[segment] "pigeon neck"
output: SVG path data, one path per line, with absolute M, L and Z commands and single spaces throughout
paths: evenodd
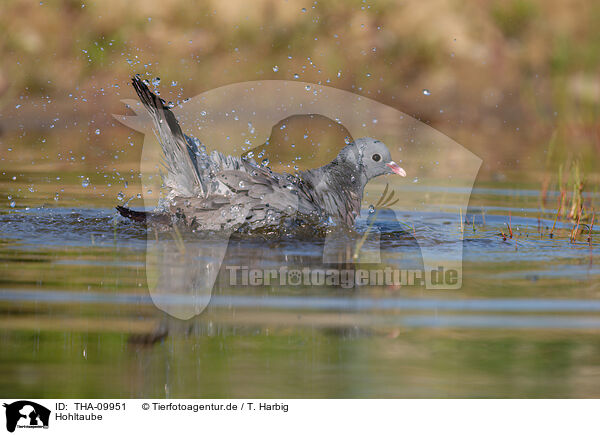
M 356 217 L 360 214 L 363 191 L 368 181 L 364 168 L 360 165 L 339 156 L 334 161 L 318 169 L 306 171 L 303 178 L 308 179 L 315 194 L 313 197 L 323 210 L 336 221 L 353 227 Z
M 362 165 L 358 165 L 348 162 L 342 162 L 330 168 L 333 174 L 332 179 L 332 187 L 336 189 L 342 200 L 338 209 L 339 217 L 348 225 L 353 226 L 356 217 L 360 215 L 362 198 L 364 189 L 368 181 L 366 174 Z
M 340 162 L 336 160 L 325 167 L 325 172 L 332 174 L 332 178 L 337 182 L 340 183 L 340 187 L 342 187 L 357 194 L 362 198 L 363 191 L 368 181 L 364 168 L 360 165 L 344 161 Z
M 342 149 L 334 161 L 327 165 L 329 170 L 337 174 L 340 181 L 344 182 L 344 185 L 348 187 L 362 198 L 364 188 L 369 180 L 368 180 L 365 168 L 362 164 L 362 151 L 353 143 Z

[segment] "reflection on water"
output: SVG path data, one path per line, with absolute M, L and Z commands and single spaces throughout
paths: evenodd
M 489 189 L 474 193 L 464 226 L 464 277 L 462 290 L 426 290 L 424 286 L 355 286 L 350 288 L 277 284 L 249 286 L 231 285 L 228 266 L 244 264 L 251 268 L 314 267 L 322 264 L 324 241 L 284 239 L 272 240 L 233 238 L 222 253 L 208 242 L 178 246 L 175 240 L 153 254 L 163 259 L 156 264 L 171 265 L 157 276 L 164 281 L 158 288 L 205 289 L 204 283 L 216 280 L 212 292 L 148 294 L 147 283 L 156 277 L 146 276 L 147 230 L 118 218 L 113 210 L 88 202 L 86 207 L 17 208 L 0 211 L 0 254 L 2 261 L 0 292 L 0 392 L 7 397 L 104 397 L 592 397 L 600 392 L 600 337 L 600 303 L 597 299 L 599 278 L 597 233 L 593 233 L 591 246 L 585 238 L 569 243 L 570 225 L 559 223 L 556 237 L 549 239 L 547 227 L 552 226 L 553 212 L 538 212 L 535 195 L 524 195 L 515 202 L 510 189 Z M 395 268 L 422 269 L 419 240 L 426 240 L 439 256 L 452 251 L 458 230 L 452 211 L 422 216 L 428 224 L 414 229 L 397 221 L 414 220 L 410 213 L 381 212 L 377 222 L 382 264 Z M 202 314 L 185 321 L 171 318 L 154 306 L 164 304 Z M 204 256 L 223 257 L 221 268 L 198 269 L 187 265 Z M 508 210 L 512 210 L 512 226 L 519 239 L 503 240 Z M 369 222 L 360 220 L 357 233 L 363 234 Z

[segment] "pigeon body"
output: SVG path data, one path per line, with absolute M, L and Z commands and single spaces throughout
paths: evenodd
M 258 165 L 253 159 L 227 156 L 217 151 L 207 154 L 203 145 L 196 139 L 183 133 L 174 115 L 164 101 L 150 91 L 140 78 L 134 77 L 133 85 L 142 103 L 150 114 L 163 151 L 166 173 L 162 179 L 169 192 L 162 208 L 152 213 L 135 211 L 121 206 L 116 207 L 120 214 L 132 220 L 163 224 L 182 222 L 195 230 L 203 231 L 226 230 L 245 228 L 251 230 L 280 225 L 287 218 L 305 217 L 309 220 L 351 226 L 360 212 L 364 186 L 375 176 L 394 173 L 405 176 L 405 171 L 392 161 L 389 150 L 381 141 L 370 138 L 361 138 L 345 146 L 331 163 L 321 167 L 300 172 L 296 175 L 274 172 L 270 168 Z

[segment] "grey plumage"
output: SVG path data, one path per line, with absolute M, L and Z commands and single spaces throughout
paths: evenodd
M 388 148 L 381 142 L 370 138 L 362 138 L 344 147 L 332 162 L 322 167 L 301 172 L 296 175 L 275 173 L 270 168 L 257 165 L 254 160 L 224 155 L 217 151 L 207 154 L 204 147 L 198 140 L 183 133 L 174 115 L 164 101 L 152 93 L 140 78 L 134 77 L 133 85 L 143 105 L 147 108 L 163 151 L 165 168 L 164 183 L 169 191 L 163 210 L 147 214 L 122 207 L 117 208 L 121 215 L 137 221 L 148 220 L 163 223 L 169 220 L 179 220 L 197 230 L 252 229 L 279 225 L 283 219 L 300 215 L 309 218 L 352 226 L 359 212 L 364 188 L 369 180 L 379 175 L 395 173 L 405 176 L 404 170 L 392 161 Z

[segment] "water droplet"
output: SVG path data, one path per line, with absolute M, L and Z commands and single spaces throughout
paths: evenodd
M 306 8 L 302 8 L 301 11 L 303 13 L 304 13 L 308 10 Z
M 351 143 L 351 141 L 350 137 L 346 136 L 344 139 L 345 144 L 347 144 L 347 145 Z
M 427 96 L 431 95 L 431 91 L 427 89 L 423 89 L 422 91 L 423 95 Z
M 261 165 L 264 167 L 268 166 L 270 162 L 268 158 L 266 158 L 262 160 Z
M 123 201 L 125 196 L 123 192 L 121 191 L 120 191 L 117 196 L 117 198 L 119 201 Z
M 11 201 L 10 204 L 9 204 L 11 208 L 14 208 L 16 205 L 15 201 Z
M 372 205 L 370 205 L 368 209 L 369 214 L 371 214 L 375 213 L 375 207 Z
M 81 185 L 85 188 L 89 186 L 90 182 L 89 178 L 85 178 L 84 180 L 83 178 Z
M 240 189 L 244 189 L 245 188 L 245 184 L 244 181 L 240 181 L 239 183 L 239 187 Z
M 248 130 L 250 134 L 254 134 L 255 133 L 255 129 L 250 121 L 249 123 L 248 121 Z
M 96 135 L 100 135 L 101 131 L 100 129 L 96 129 L 95 132 Z
M 274 68 L 272 68 L 274 72 L 278 72 L 279 68 L 276 64 L 275 66 L 272 67 Z
M 239 217 L 240 211 L 240 206 L 236 205 L 232 206 L 231 207 L 231 214 L 233 218 Z
M 416 176 L 413 180 L 413 183 L 418 183 L 418 181 L 419 181 L 417 177 Z
M 159 86 L 161 79 L 158 77 L 157 77 L 152 80 L 152 84 L 155 86 Z
M 306 85 L 305 88 L 308 92 L 311 88 L 310 85 Z
M 298 79 L 299 78 L 299 74 L 296 73 L 293 75 L 294 79 Z
M 342 76 L 342 72 L 340 69 L 337 73 L 337 77 L 340 78 Z

